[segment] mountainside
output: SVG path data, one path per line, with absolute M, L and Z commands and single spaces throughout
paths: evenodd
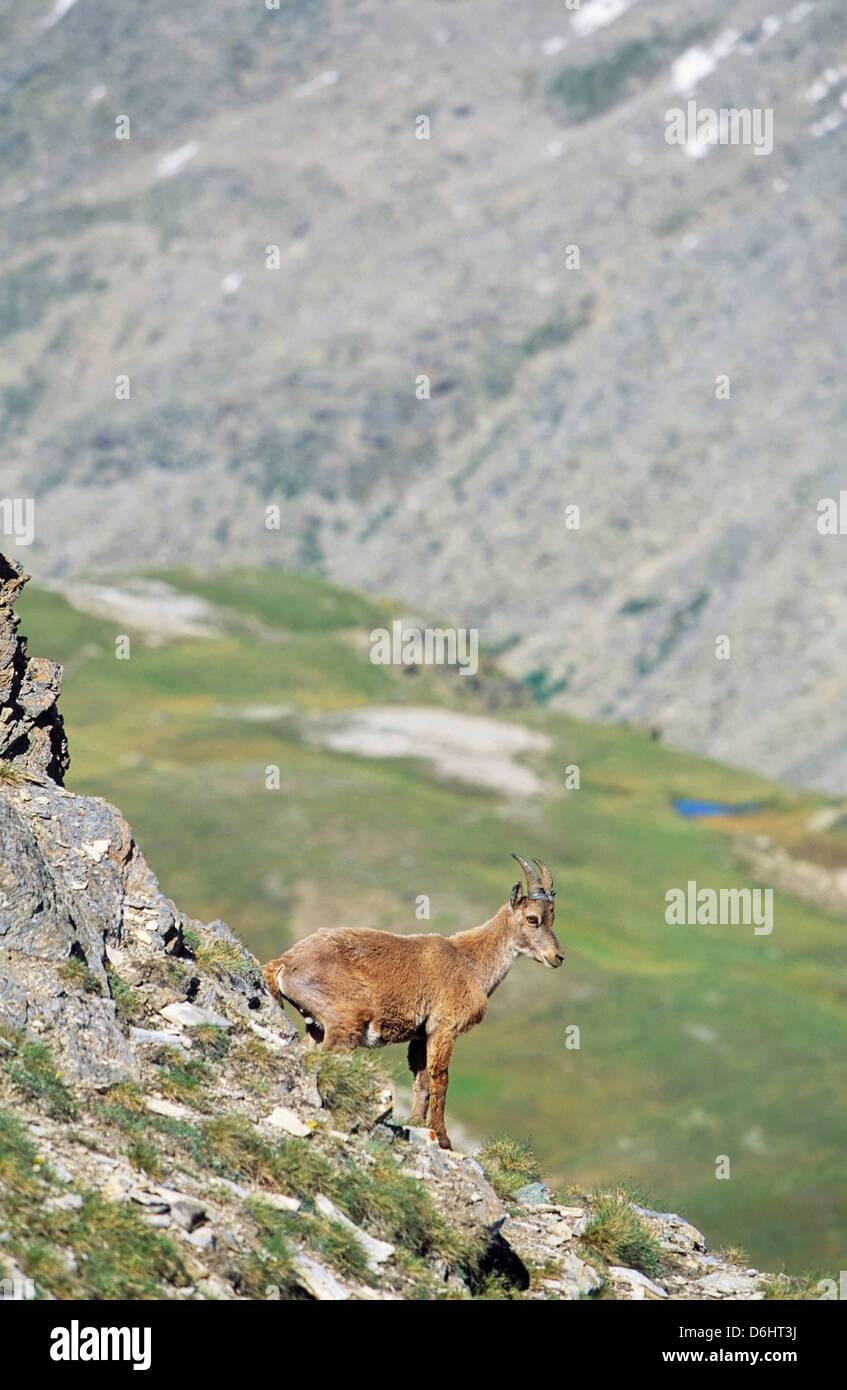
M 70 589 L 67 600 L 29 585 L 19 604 L 33 652 L 48 652 L 65 667 L 62 701 L 73 747 L 67 786 L 82 796 L 105 796 L 121 805 L 167 893 L 195 919 L 224 919 L 261 961 L 320 926 L 366 926 L 402 932 L 453 932 L 483 922 L 505 901 L 514 878 L 511 851 L 539 856 L 552 867 L 558 890 L 556 928 L 567 958 L 557 973 L 520 960 L 492 998 L 485 1024 L 458 1040 L 448 1096 L 448 1126 L 466 1150 L 487 1134 L 510 1131 L 530 1139 L 549 1182 L 560 1190 L 608 1190 L 625 1177 L 650 1198 L 639 1205 L 683 1209 L 720 1244 L 742 1246 L 759 1269 L 839 1269 L 846 1219 L 840 1197 L 846 1135 L 843 1103 L 847 830 L 846 808 L 665 747 L 638 731 L 584 724 L 538 706 L 525 688 L 488 667 L 479 677 L 462 677 L 448 668 L 379 666 L 369 661 L 369 634 L 393 610 L 314 578 L 263 571 L 180 572 Z M 744 925 L 669 926 L 664 894 L 693 880 L 716 891 L 773 885 L 773 932 L 760 936 Z M 403 1098 L 409 1081 L 404 1048 L 387 1048 L 378 1058 Z M 716 810 L 722 802 L 744 814 L 681 816 L 677 805 Z M 731 1181 L 716 1180 L 716 1156 L 731 1157 Z
M 839 345 L 845 308 L 843 227 L 847 37 L 838 0 L 698 0 L 591 0 L 570 11 L 560 1 L 415 4 L 229 1 L 181 9 L 164 0 L 0 4 L 4 67 L 0 194 L 3 495 L 36 498 L 34 557 L 44 575 L 237 559 L 316 572 L 470 624 L 536 692 L 575 715 L 656 726 L 667 741 L 800 784 L 841 792 L 847 783 L 847 740 L 839 680 L 846 622 L 843 537 L 817 534 L 817 502 L 843 487 Z M 694 97 L 699 106 L 772 109 L 774 148 L 666 144 L 666 112 Z M 265 506 L 281 506 L 281 529 L 265 530 Z M 717 635 L 732 637 L 731 660 L 715 660 Z M 429 139 L 415 138 L 419 116 L 430 119 Z
M 106 802 L 68 792 L 39 767 L 33 727 L 19 702 L 3 700 L 4 723 L 20 732 L 0 764 L 0 1298 L 398 1299 L 467 1298 L 758 1299 L 807 1293 L 805 1285 L 708 1254 L 701 1233 L 678 1215 L 645 1210 L 625 1189 L 560 1200 L 540 1182 L 521 1183 L 527 1152 L 511 1140 L 488 1146 L 487 1157 L 496 1192 L 477 1160 L 437 1149 L 432 1131 L 410 1129 L 394 1118 L 393 1095 L 367 1062 L 317 1053 L 308 1059 L 290 1022 L 265 990 L 258 963 L 221 921 L 203 924 L 181 914 L 161 892 L 122 815 Z M 28 669 L 11 608 L 24 577 L 0 556 L 0 644 Z

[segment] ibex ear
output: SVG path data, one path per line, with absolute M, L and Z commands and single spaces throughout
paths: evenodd
M 520 882 L 517 882 L 512 888 L 510 896 L 510 905 L 514 908 L 522 895 L 522 886 Z

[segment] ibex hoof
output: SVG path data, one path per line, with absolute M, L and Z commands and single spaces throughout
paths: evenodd
M 446 1133 L 438 1136 L 438 1143 L 441 1148 L 447 1150 L 452 1150 L 452 1144 Z

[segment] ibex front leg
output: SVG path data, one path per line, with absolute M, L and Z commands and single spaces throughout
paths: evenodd
M 449 1076 L 448 1069 L 454 1043 L 453 1034 L 448 1031 L 437 1031 L 427 1038 L 427 1066 L 430 1082 L 430 1126 L 435 1131 L 440 1147 L 452 1150 L 452 1145 L 446 1131 L 444 1113 Z

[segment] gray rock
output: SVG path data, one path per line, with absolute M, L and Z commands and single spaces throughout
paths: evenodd
M 200 1202 L 188 1197 L 181 1197 L 172 1204 L 170 1210 L 173 1218 L 185 1231 L 192 1232 L 207 1220 L 207 1214 L 205 1206 Z
M 145 1107 L 149 1112 L 170 1118 L 185 1119 L 189 1118 L 195 1113 L 186 1107 L 177 1103 L 153 1097 L 145 1097 Z
M 191 1048 L 191 1041 L 180 1034 L 154 1029 L 148 1029 L 131 1026 L 130 1031 L 130 1039 L 138 1045 L 152 1044 L 157 1046 L 176 1047 L 186 1050 Z
M 522 1205 L 547 1205 L 551 1203 L 552 1193 L 542 1182 L 535 1181 L 522 1186 L 513 1194 L 513 1200 Z
M 596 1270 L 573 1253 L 569 1252 L 562 1257 L 560 1273 L 553 1279 L 543 1281 L 558 1288 L 560 1298 L 575 1300 L 602 1288 L 603 1280 Z
M 615 1266 L 610 1266 L 608 1272 L 610 1278 L 629 1286 L 633 1300 L 653 1299 L 659 1300 L 668 1298 L 667 1291 L 641 1272 L 630 1268 Z
M 301 1253 L 295 1256 L 293 1262 L 297 1272 L 298 1282 L 317 1301 L 343 1301 L 350 1299 L 350 1291 L 342 1285 L 333 1273 L 320 1264 L 310 1256 Z
M 696 1279 L 692 1287 L 707 1296 L 761 1298 L 761 1294 L 757 1294 L 756 1286 L 762 1276 L 758 1275 L 751 1276 L 744 1271 L 725 1268 Z
M 404 1136 L 410 1143 L 419 1145 L 432 1146 L 437 1146 L 437 1139 L 434 1131 L 426 1127 L 418 1127 L 410 1126 L 405 1131 Z
M 277 1106 L 266 1118 L 264 1122 L 274 1128 L 296 1137 L 309 1137 L 313 1131 L 299 1117 L 296 1112 L 285 1106 Z
M 131 1200 L 151 1212 L 160 1214 L 167 1213 L 169 1209 L 169 1203 L 159 1195 L 137 1188 L 130 1188 L 128 1194 Z
M 204 1300 L 219 1301 L 232 1300 L 235 1295 L 231 1285 L 216 1275 L 210 1274 L 207 1278 L 200 1280 L 195 1288 L 197 1292 Z
M 83 1196 L 73 1193 L 68 1193 L 56 1198 L 51 1199 L 49 1205 L 52 1210 L 78 1210 L 82 1208 L 83 1204 Z
M 302 1205 L 300 1200 L 286 1195 L 264 1191 L 257 1195 L 258 1199 L 276 1209 L 293 1213 L 299 1211 Z M 245 1189 L 244 1195 L 250 1195 Z
M 229 1029 L 233 1027 L 232 1023 L 221 1015 L 207 1009 L 201 1008 L 186 1002 L 179 1002 L 170 1004 L 161 1009 L 160 1013 L 171 1022 L 176 1023 L 184 1027 L 213 1026 Z
M 216 1241 L 215 1234 L 212 1228 L 208 1225 L 204 1225 L 195 1230 L 187 1233 L 184 1238 L 199 1250 L 204 1251 L 214 1251 L 216 1247 Z

